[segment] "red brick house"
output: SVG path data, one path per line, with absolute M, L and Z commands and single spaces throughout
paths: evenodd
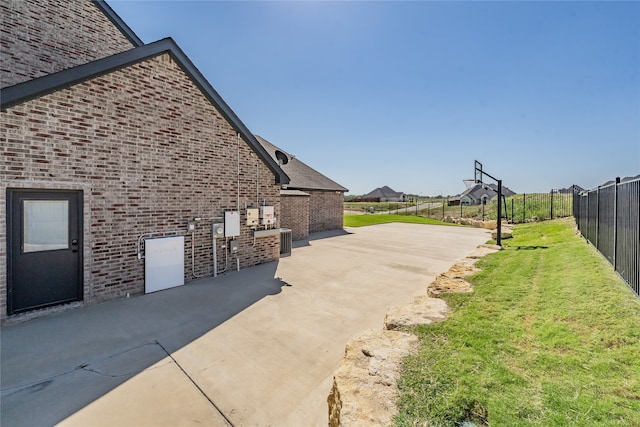
M 279 259 L 278 234 L 263 232 L 276 227 L 280 212 L 280 190 L 290 179 L 171 38 L 145 45 L 104 1 L 54 0 L 2 1 L 3 30 L 1 34 L 0 219 L 0 319 L 44 309 L 49 312 L 64 304 L 79 305 L 144 293 L 147 287 L 146 242 L 153 238 L 178 237 L 182 280 L 187 281 L 228 268 L 245 267 Z M 277 223 L 248 220 L 254 214 L 245 208 L 271 205 Z M 225 224 L 218 239 L 213 237 L 214 224 Z
M 291 181 L 287 184 L 283 184 L 280 192 L 281 198 L 281 226 L 292 230 L 292 240 L 304 239 L 311 233 L 343 228 L 344 200 L 344 193 L 349 190 L 309 166 L 294 156 L 286 152 L 260 136 L 256 136 L 258 141 L 285 172 Z

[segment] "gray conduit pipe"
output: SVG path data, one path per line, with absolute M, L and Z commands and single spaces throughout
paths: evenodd
M 192 234 L 191 250 L 192 252 L 192 276 L 196 278 L 201 278 L 205 276 L 203 275 L 197 275 L 195 271 L 195 231 L 193 231 Z

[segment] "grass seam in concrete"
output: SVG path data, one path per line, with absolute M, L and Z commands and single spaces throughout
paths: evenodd
M 227 424 L 231 427 L 236 427 L 231 421 L 222 411 L 215 403 L 204 391 L 191 377 L 183 368 L 179 363 L 166 349 L 159 341 L 155 340 L 157 344 L 176 365 L 184 374 L 199 391 L 209 402 L 224 419 Z

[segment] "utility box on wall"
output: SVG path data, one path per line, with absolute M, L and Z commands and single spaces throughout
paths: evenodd
M 225 211 L 225 217 L 224 215 L 225 220 L 224 225 L 224 237 L 235 237 L 240 235 L 240 215 L 239 211 Z
M 259 225 L 259 209 L 257 208 L 247 208 L 246 211 L 246 225 L 249 226 L 254 226 Z
M 212 230 L 214 238 L 219 238 L 224 237 L 224 224 L 222 223 L 213 223 L 212 226 Z
M 275 224 L 274 206 L 261 206 L 260 209 L 260 213 L 261 223 L 264 225 L 268 225 Z

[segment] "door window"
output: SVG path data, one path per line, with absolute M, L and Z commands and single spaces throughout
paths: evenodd
M 69 204 L 68 200 L 24 200 L 23 211 L 24 230 L 23 253 L 65 249 L 69 249 Z

